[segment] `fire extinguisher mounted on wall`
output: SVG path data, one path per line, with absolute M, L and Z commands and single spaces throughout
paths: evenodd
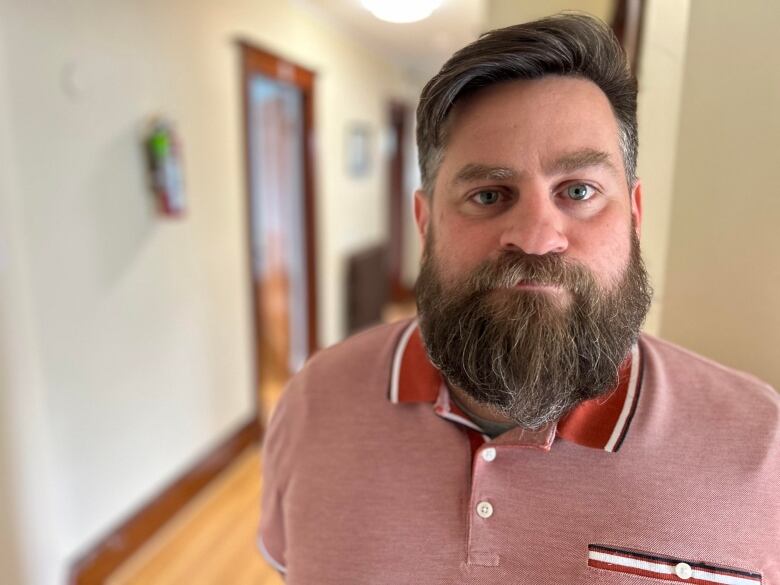
M 145 145 L 150 172 L 152 189 L 157 199 L 160 212 L 168 217 L 179 217 L 184 214 L 186 201 L 183 178 L 181 146 L 172 123 L 162 118 L 156 118 L 151 122 Z

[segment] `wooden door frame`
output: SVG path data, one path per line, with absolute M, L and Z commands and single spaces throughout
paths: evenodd
M 238 40 L 241 53 L 241 86 L 243 105 L 243 120 L 247 239 L 249 267 L 249 286 L 251 291 L 253 318 L 253 329 L 254 397 L 259 421 L 263 420 L 261 411 L 262 405 L 257 396 L 259 381 L 260 317 L 261 313 L 257 297 L 254 291 L 254 276 L 253 227 L 254 207 L 252 193 L 252 172 L 250 152 L 249 117 L 250 110 L 249 87 L 251 79 L 257 75 L 288 84 L 300 90 L 303 98 L 303 196 L 307 291 L 307 309 L 308 347 L 310 355 L 318 348 L 317 305 L 316 218 L 314 173 L 315 169 L 314 134 L 314 95 L 315 73 L 280 57 L 245 40 Z
M 388 103 L 388 124 L 395 136 L 395 151 L 389 161 L 388 174 L 388 217 L 389 223 L 388 260 L 389 299 L 393 302 L 407 302 L 414 298 L 413 292 L 405 283 L 403 279 L 403 267 L 407 242 L 405 231 L 405 220 L 408 202 L 405 191 L 405 166 L 406 162 L 404 148 L 406 143 L 409 123 L 409 113 L 410 107 L 404 102 L 393 100 Z
M 624 49 L 634 76 L 638 78 L 642 43 L 642 36 L 645 5 L 644 0 L 614 0 L 613 13 L 611 23 L 611 27 Z

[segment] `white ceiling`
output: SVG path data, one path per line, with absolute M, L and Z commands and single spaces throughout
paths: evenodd
M 485 0 L 447 0 L 427 19 L 413 23 L 397 24 L 380 21 L 362 6 L 359 0 L 298 0 L 297 4 L 329 22 L 388 59 L 402 67 L 414 79 L 424 81 L 431 77 L 454 51 L 474 40 L 484 30 L 485 10 Z
M 611 18 L 614 0 L 444 0 L 441 6 L 428 18 L 418 22 L 401 24 L 380 21 L 364 8 L 359 0 L 292 0 L 299 6 L 351 36 L 363 45 L 403 68 L 413 80 L 423 83 L 435 74 L 452 53 L 474 40 L 483 32 L 487 30 L 530 20 L 565 10 L 578 10 L 588 12 L 607 21 Z

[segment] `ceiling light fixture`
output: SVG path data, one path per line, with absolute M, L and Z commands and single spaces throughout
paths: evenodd
M 381 20 L 394 23 L 409 23 L 422 20 L 430 16 L 434 10 L 440 6 L 443 0 L 361 0 L 363 6 L 371 12 L 376 17 Z

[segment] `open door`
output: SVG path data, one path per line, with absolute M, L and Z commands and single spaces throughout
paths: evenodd
M 248 225 L 251 266 L 258 389 L 258 414 L 263 425 L 272 406 L 290 375 L 299 369 L 317 344 L 315 251 L 312 134 L 313 91 L 314 73 L 246 43 L 241 43 L 243 70 L 242 88 L 245 102 L 245 130 L 248 200 Z

